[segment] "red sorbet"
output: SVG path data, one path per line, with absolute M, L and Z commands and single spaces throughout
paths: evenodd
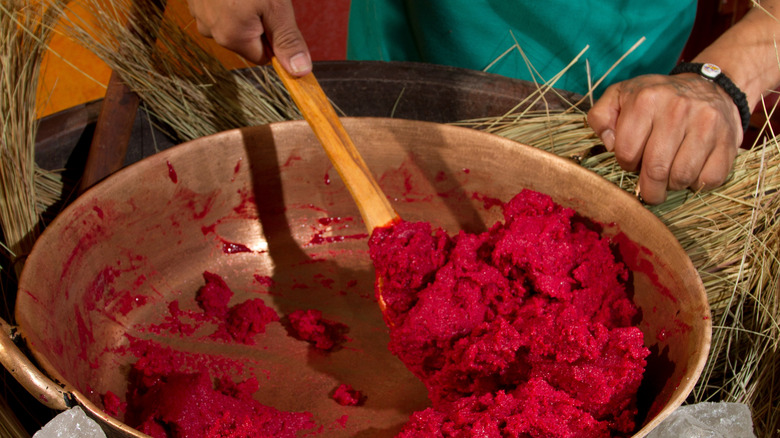
M 233 294 L 232 290 L 228 286 L 224 280 L 218 275 L 207 271 L 203 273 L 205 284 L 197 291 L 196 300 L 206 315 L 222 318 L 225 317 L 228 311 L 228 304 Z
M 254 336 L 265 332 L 267 324 L 279 321 L 279 317 L 275 310 L 267 306 L 262 299 L 250 299 L 232 306 L 228 307 L 229 302 L 234 294 L 222 277 L 207 271 L 203 273 L 205 284 L 198 291 L 196 299 L 204 314 L 218 320 L 220 325 L 212 337 L 229 341 L 233 340 L 248 345 L 254 345 Z
M 251 397 L 258 389 L 257 381 L 253 378 L 238 384 L 223 376 L 215 385 L 209 375 L 207 362 L 196 355 L 190 356 L 167 347 L 158 347 L 153 344 L 139 343 L 132 351 L 138 358 L 130 372 L 126 405 L 109 391 L 103 398 L 104 406 L 116 415 L 121 408 L 126 410 L 126 423 L 155 438 L 191 437 L 196 438 L 297 437 L 299 431 L 311 429 L 316 426 L 311 413 L 284 412 L 259 403 Z M 255 335 L 265 332 L 266 324 L 279 320 L 277 313 L 260 299 L 252 299 L 227 307 L 233 293 L 222 278 L 216 274 L 204 272 L 205 285 L 199 289 L 196 299 L 204 314 L 220 323 L 214 337 L 253 345 Z M 176 320 L 181 313 L 176 302 L 171 307 L 172 318 Z M 182 371 L 194 367 L 196 371 Z
M 250 395 L 258 389 L 256 380 L 236 384 L 223 380 L 214 386 L 207 372 L 194 373 L 148 374 L 136 381 L 129 391 L 128 423 L 140 431 L 156 438 L 181 437 L 195 438 L 246 437 L 267 437 L 296 438 L 299 431 L 313 428 L 315 424 L 310 413 L 283 412 L 255 401 Z M 145 375 L 145 370 L 135 370 Z
M 120 398 L 117 395 L 110 391 L 107 391 L 102 397 L 103 409 L 105 413 L 116 418 L 120 412 L 126 410 L 126 403 L 122 402 Z
M 549 196 L 526 189 L 503 206 L 504 220 L 482 234 L 460 233 L 452 238 L 440 229 L 433 231 L 429 223 L 400 222 L 390 227 L 375 229 L 368 243 L 387 310 L 384 316 L 390 328 L 390 348 L 427 387 L 433 407 L 414 415 L 401 436 L 461 436 L 469 430 L 482 436 L 583 437 L 630 433 L 635 428 L 636 396 L 649 352 L 644 346 L 642 332 L 631 323 L 638 312 L 624 289 L 629 271 L 615 259 L 609 241 L 590 229 L 572 210 L 557 205 Z
M 290 335 L 298 339 L 306 341 L 319 350 L 327 351 L 331 351 L 341 346 L 346 340 L 345 334 L 348 330 L 347 326 L 338 322 L 325 319 L 322 316 L 322 312 L 314 309 L 308 310 L 298 310 L 294 311 L 288 315 L 289 327 Z
M 351 385 L 346 384 L 342 384 L 337 387 L 332 396 L 333 399 L 339 404 L 343 406 L 359 406 L 365 403 L 366 397 L 361 392 L 354 389 Z
M 248 300 L 231 307 L 227 313 L 227 318 L 225 322 L 225 329 L 230 336 L 235 340 L 244 344 L 253 345 L 254 341 L 253 337 L 260 333 L 264 333 L 266 325 L 272 322 L 279 321 L 279 317 L 275 310 L 265 305 L 262 299 L 257 298 Z

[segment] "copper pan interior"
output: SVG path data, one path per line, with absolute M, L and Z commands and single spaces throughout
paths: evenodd
M 129 351 L 130 339 L 150 340 L 196 358 L 216 373 L 228 372 L 236 378 L 256 376 L 260 383 L 257 400 L 285 411 L 311 411 L 328 436 L 394 436 L 412 412 L 428 405 L 423 386 L 387 351 L 387 333 L 373 294 L 373 271 L 367 255 L 367 237 L 358 210 L 305 122 L 296 121 L 230 131 L 186 143 L 155 155 L 118 172 L 79 198 L 48 227 L 29 256 L 20 282 L 16 321 L 31 351 L 48 374 L 74 388 L 76 397 L 101 408 L 101 395 L 109 391 L 124 397 L 128 368 L 136 359 Z M 640 399 L 645 427 L 635 436 L 642 436 L 684 401 L 699 376 L 709 348 L 711 322 L 704 288 L 688 257 L 666 228 L 630 195 L 567 160 L 498 137 L 467 129 L 424 122 L 347 118 L 344 125 L 397 211 L 406 220 L 426 220 L 453 233 L 460 229 L 481 231 L 501 217 L 492 200 L 506 201 L 523 188 L 539 190 L 606 227 L 604 234 L 625 236 L 621 249 L 634 271 L 634 297 L 642 312 L 641 328 L 653 353 Z M 349 326 L 348 341 L 338 352 L 322 353 L 287 335 L 281 323 L 270 324 L 266 333 L 256 336 L 254 345 L 232 344 L 208 338 L 215 326 L 205 325 L 186 337 L 171 330 L 169 304 L 176 300 L 183 311 L 198 312 L 194 298 L 205 270 L 220 274 L 235 293 L 232 303 L 260 297 L 282 316 L 299 309 L 320 309 L 325 317 Z M 341 383 L 348 383 L 368 396 L 363 407 L 342 407 L 327 396 Z

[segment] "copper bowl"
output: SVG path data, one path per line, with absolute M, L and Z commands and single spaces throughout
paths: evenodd
M 6 364 L 44 404 L 61 408 L 74 400 L 99 419 L 112 436 L 145 436 L 104 413 L 100 395 L 108 391 L 124 396 L 129 366 L 136 359 L 126 351 L 129 336 L 152 340 L 189 353 L 243 364 L 243 372 L 261 376 L 257 400 L 282 410 L 312 412 L 329 436 L 394 436 L 412 412 L 428 405 L 424 388 L 387 350 L 387 332 L 373 294 L 373 270 L 367 254 L 367 237 L 356 206 L 305 122 L 294 121 L 225 132 L 176 146 L 119 171 L 77 199 L 43 233 L 26 262 L 20 281 L 16 312 L 18 328 L 37 365 L 27 364 L 24 357 L 3 342 Z M 506 139 L 469 129 L 423 122 L 369 118 L 344 120 L 345 126 L 402 218 L 428 221 L 449 231 L 481 231 L 501 217 L 486 199 L 508 200 L 523 188 L 538 190 L 606 227 L 604 234 L 617 237 L 633 275 L 634 300 L 642 312 L 641 328 L 652 353 L 640 398 L 642 426 L 635 436 L 644 436 L 685 400 L 700 375 L 710 346 L 711 322 L 705 291 L 695 268 L 670 231 L 632 196 L 570 161 Z M 194 293 L 202 284 L 204 270 L 220 274 L 235 292 L 234 301 L 261 297 L 282 316 L 296 309 L 315 309 L 350 328 L 346 347 L 330 354 L 315 354 L 307 344 L 287 336 L 280 324 L 273 324 L 251 345 L 238 345 L 148 330 L 169 316 L 168 304 L 176 299 L 183 310 L 197 310 Z M 327 396 L 339 383 L 348 383 L 368 396 L 363 407 L 341 407 Z

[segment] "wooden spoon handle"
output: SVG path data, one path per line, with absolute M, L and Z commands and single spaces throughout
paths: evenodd
M 349 191 L 358 206 L 369 233 L 376 227 L 387 226 L 400 219 L 381 189 L 344 128 L 330 102 L 312 72 L 299 78 L 289 74 L 274 56 L 272 62 L 274 68 L 307 122 L 308 122 Z

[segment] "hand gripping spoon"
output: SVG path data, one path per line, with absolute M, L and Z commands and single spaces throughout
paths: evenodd
M 313 73 L 300 77 L 291 76 L 279 62 L 277 58 L 273 56 L 272 65 L 297 106 L 317 137 L 333 165 L 336 169 L 357 205 L 369 233 L 378 227 L 386 227 L 401 219 L 390 204 L 386 196 L 381 189 L 353 143 Z M 377 285 L 377 296 L 381 312 L 385 312 L 386 306 L 381 293 L 381 278 Z

